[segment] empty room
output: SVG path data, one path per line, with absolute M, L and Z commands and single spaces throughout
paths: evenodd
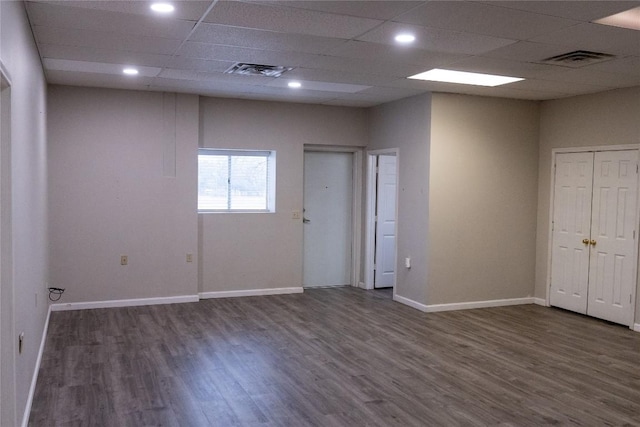
M 443 426 L 640 425 L 640 287 L 638 273 L 640 114 L 640 1 L 316 1 L 308 0 L 34 1 L 2 0 L 0 14 L 0 426 Z

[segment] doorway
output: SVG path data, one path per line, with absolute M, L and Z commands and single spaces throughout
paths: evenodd
M 369 153 L 368 160 L 367 193 L 367 221 L 365 275 L 364 288 L 373 289 L 395 287 L 395 283 L 397 263 L 397 222 L 397 190 L 398 172 L 397 149 L 374 151 Z
M 638 149 L 612 150 L 556 153 L 555 160 L 553 194 L 550 305 L 555 306 L 628 326 L 633 323 L 637 268 L 636 241 L 638 218 Z
M 359 238 L 357 218 L 359 214 L 357 199 L 361 193 L 357 192 L 358 178 L 357 171 L 358 153 L 353 151 L 338 151 L 316 150 L 307 148 L 304 153 L 304 199 L 303 222 L 303 288 L 354 285 L 357 275 L 354 266 L 359 255 L 357 242 Z

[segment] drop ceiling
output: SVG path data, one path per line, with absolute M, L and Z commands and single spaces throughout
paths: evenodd
M 26 7 L 48 82 L 57 84 L 190 93 L 212 96 L 366 107 L 430 91 L 460 93 L 533 100 L 551 99 L 640 85 L 640 32 L 593 23 L 597 19 L 640 6 L 640 1 L 235 1 L 172 1 L 176 12 L 163 17 L 150 10 L 151 1 L 26 1 Z M 435 68 L 439 68 L 522 77 L 526 80 L 492 88 L 410 80 L 406 77 Z M 226 74 L 226 70 L 238 62 L 292 67 L 279 78 Z M 547 58 L 579 50 L 613 55 L 608 60 L 577 67 L 545 62 Z M 400 46 L 393 39 L 398 32 L 409 32 L 417 36 L 412 46 Z M 137 66 L 140 72 L 136 77 L 121 74 L 124 66 Z M 302 89 L 291 89 L 286 85 L 291 80 L 301 81 Z

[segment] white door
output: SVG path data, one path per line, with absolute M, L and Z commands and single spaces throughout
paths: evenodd
M 556 163 L 554 197 L 552 260 L 552 270 L 550 300 L 551 305 L 585 314 L 587 307 L 589 247 L 591 216 L 593 153 L 568 153 L 556 155 Z
M 395 278 L 396 258 L 396 183 L 397 176 L 396 156 L 388 155 L 379 155 L 378 164 L 376 208 L 376 224 L 375 265 L 374 288 L 393 287 Z
M 550 304 L 556 306 L 629 326 L 633 316 L 633 292 L 636 281 L 635 235 L 637 212 L 638 150 L 633 150 L 557 154 L 556 158 Z
M 353 154 L 337 152 L 304 152 L 304 236 L 303 287 L 333 286 L 350 285 L 352 268 L 352 224 L 353 184 Z
M 635 275 L 636 261 L 634 257 L 637 187 L 637 173 L 638 151 L 595 152 L 593 187 L 593 211 L 591 231 L 591 255 L 590 259 L 588 305 L 587 314 L 617 323 L 631 324 L 633 313 L 632 295 L 635 284 Z

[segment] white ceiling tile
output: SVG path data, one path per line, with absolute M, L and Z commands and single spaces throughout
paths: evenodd
M 640 70 L 635 74 L 627 74 L 604 72 L 596 70 L 591 66 L 587 66 L 579 69 L 568 69 L 567 71 L 545 77 L 561 82 L 575 83 L 593 85 L 612 88 L 617 87 L 626 87 L 640 85 Z
M 554 80 L 532 79 L 528 79 L 509 84 L 509 87 L 514 89 L 533 90 L 538 90 L 556 92 L 567 94 L 582 94 L 599 92 L 610 89 L 609 87 L 572 82 Z
M 160 19 L 151 16 L 127 14 L 83 8 L 51 5 L 46 3 L 30 3 L 29 8 L 29 17 L 32 25 L 60 28 L 79 29 L 106 32 L 178 39 L 184 39 L 194 27 L 195 22 L 166 18 Z
M 483 54 L 482 56 L 500 58 L 511 60 L 530 62 L 540 62 L 548 58 L 571 51 L 566 46 L 554 44 L 540 43 L 536 43 L 524 41 L 521 41 L 514 44 L 492 50 Z
M 95 73 L 75 72 L 52 70 L 46 71 L 47 81 L 50 84 L 70 85 L 75 86 L 104 87 L 111 88 L 135 90 L 146 90 L 153 81 L 154 77 L 136 77 L 132 78 L 124 75 L 119 75 Z
M 103 74 L 109 74 L 122 75 L 124 67 L 120 64 L 101 63 L 97 62 L 75 61 L 70 60 L 45 58 L 43 62 L 45 70 L 51 70 L 77 72 Z M 137 76 L 128 76 L 128 78 L 151 77 L 157 76 L 161 69 L 157 67 L 153 67 L 135 66 L 139 73 Z
M 275 52 L 258 49 L 209 44 L 196 42 L 188 42 L 179 49 L 178 55 L 194 58 L 211 60 L 254 63 L 260 64 L 290 66 L 294 67 L 304 65 L 307 61 L 315 59 L 317 55 L 293 52 Z
M 283 33 L 222 25 L 203 23 L 197 29 L 193 35 L 189 40 L 191 41 L 230 46 L 247 47 L 272 51 L 287 51 L 316 53 L 321 54 L 345 42 L 343 39 L 305 35 L 298 35 L 292 38 L 290 34 Z
M 219 1 L 206 18 L 205 22 L 234 26 L 284 32 L 350 39 L 380 24 L 382 21 L 299 9 L 293 8 L 272 6 L 264 4 L 247 3 L 232 1 Z
M 266 3 L 279 6 L 292 7 L 323 12 L 382 20 L 389 20 L 417 6 L 421 5 L 425 1 L 401 1 L 397 0 L 391 1 L 369 1 L 364 8 L 362 0 L 352 1 L 343 0 L 331 1 L 311 1 L 313 0 L 305 1 L 283 0 L 285 1 L 260 1 L 260 3 Z
M 515 43 L 515 40 L 494 37 L 454 31 L 444 29 L 430 28 L 407 24 L 392 22 L 388 22 L 357 38 L 359 40 L 383 44 L 395 44 L 394 40 L 394 36 L 401 32 L 409 32 L 415 35 L 416 40 L 412 46 L 421 49 L 429 51 L 453 53 L 454 54 L 479 54 Z
M 66 45 L 39 43 L 38 48 L 42 58 L 53 58 L 92 62 L 99 62 L 119 64 L 132 64 L 144 66 L 161 67 L 168 63 L 172 56 L 107 49 L 100 49 L 91 47 L 71 46 Z
M 584 23 L 534 38 L 530 41 L 536 42 L 562 45 L 574 50 L 587 50 L 613 54 L 633 55 L 640 56 L 640 31 L 625 29 L 603 25 L 588 23 Z
M 450 1 L 431 1 L 401 16 L 394 19 L 394 21 L 456 31 L 481 34 L 517 40 L 523 40 L 552 31 L 577 24 L 579 22 L 560 18 L 513 9 L 504 8 L 476 2 Z
M 77 0 L 79 1 L 69 0 L 56 1 L 50 0 L 43 0 L 41 1 L 28 1 L 27 6 L 31 3 L 45 3 L 58 6 L 64 6 L 103 11 L 142 15 L 150 16 L 161 20 L 166 18 L 196 21 L 200 19 L 212 2 L 213 1 L 183 0 L 173 1 L 176 10 L 169 16 L 161 16 L 150 10 L 150 6 L 151 2 L 147 1 L 103 0 Z
M 630 9 L 638 5 L 638 1 L 578 1 L 574 0 L 564 1 L 526 1 L 522 0 L 512 1 L 497 0 L 499 1 L 483 1 L 485 3 L 501 7 L 527 11 L 553 16 L 588 22 L 626 10 Z
M 313 69 L 299 67 L 288 72 L 283 76 L 289 79 L 293 79 L 328 82 L 355 84 L 361 84 L 371 86 L 380 85 L 391 80 L 395 80 L 396 77 L 377 74 L 359 73 L 355 73 L 340 71 Z
M 305 90 L 316 91 L 354 93 L 370 88 L 370 86 L 327 82 L 300 80 L 295 80 L 303 86 L 299 89 Z M 285 76 L 275 79 L 266 85 L 271 87 L 288 88 L 288 83 L 294 80 Z
M 613 59 L 612 60 L 596 64 L 589 66 L 589 69 L 596 71 L 615 73 L 627 74 L 636 76 L 640 74 L 640 56 L 628 56 L 626 57 L 621 57 Z
M 405 46 L 389 45 L 353 40 L 342 44 L 336 48 L 328 52 L 329 55 L 341 57 L 377 60 L 383 58 L 388 61 L 419 65 L 425 68 L 435 68 L 462 59 L 468 55 L 462 54 L 455 54 L 431 51 Z
M 235 64 L 235 62 L 227 61 L 205 60 L 195 58 L 191 58 L 183 56 L 175 56 L 165 63 L 167 68 L 168 68 L 206 72 L 224 72 Z
M 355 100 L 350 97 L 343 98 L 336 98 L 322 103 L 322 105 L 335 106 L 351 107 L 358 108 L 366 108 L 375 106 L 381 103 L 379 101 L 363 100 Z
M 153 37 L 148 37 L 124 34 L 91 31 L 85 30 L 34 26 L 34 33 L 38 43 L 57 44 L 61 45 L 86 47 L 107 49 L 156 54 L 172 54 L 181 44 L 180 40 Z
M 569 68 L 551 65 L 520 61 L 516 61 L 497 58 L 479 57 L 469 57 L 448 65 L 447 69 L 499 75 L 524 78 L 541 78 L 562 72 L 566 72 Z

